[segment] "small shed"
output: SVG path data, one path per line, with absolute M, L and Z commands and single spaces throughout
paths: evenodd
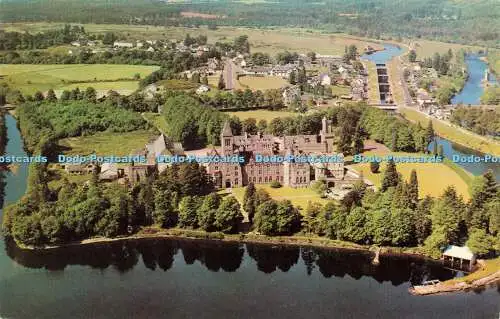
M 468 270 L 471 270 L 476 260 L 476 256 L 468 247 L 464 246 L 462 247 L 458 246 L 450 245 L 443 251 L 442 258 L 445 264 L 450 264 L 451 268 L 455 268 L 455 264 L 459 262 L 460 264 L 460 268 L 467 266 Z

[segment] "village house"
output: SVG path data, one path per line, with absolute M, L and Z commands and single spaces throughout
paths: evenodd
M 283 89 L 282 98 L 283 96 L 283 103 L 287 106 L 291 105 L 296 100 L 300 99 L 301 94 L 300 87 L 295 85 L 293 86 L 289 86 Z
M 327 74 L 321 74 L 319 78 L 321 85 L 326 86 L 328 86 L 332 84 L 332 80 L 330 76 Z
M 213 177 L 216 187 L 221 188 L 227 188 L 244 186 L 251 182 L 257 184 L 269 183 L 275 180 L 283 185 L 293 187 L 308 187 L 311 181 L 323 179 L 332 187 L 345 183 L 343 155 L 333 152 L 333 132 L 331 123 L 324 117 L 322 123 L 322 128 L 319 134 L 287 136 L 282 137 L 259 133 L 255 135 L 246 134 L 234 136 L 228 121 L 221 132 L 221 147 L 210 150 L 207 155 L 212 156 L 224 156 L 241 155 L 248 159 L 244 165 L 237 163 L 221 163 L 213 162 L 205 164 L 208 173 Z M 340 160 L 321 163 L 311 163 L 307 161 L 296 161 L 290 160 L 270 162 L 258 162 L 256 155 L 269 156 L 273 155 L 282 156 L 333 155 Z
M 206 85 L 202 85 L 198 87 L 196 91 L 197 94 L 202 94 L 210 91 L 210 87 Z
M 165 163 L 157 163 L 157 157 L 161 155 L 180 155 L 185 154 L 181 143 L 174 142 L 168 137 L 162 134 L 150 143 L 146 144 L 144 148 L 137 151 L 131 155 L 137 155 L 142 156 L 146 160 L 145 162 L 133 163 L 125 168 L 124 173 L 126 178 L 133 184 L 135 184 L 145 180 L 155 172 L 162 172 L 171 164 Z
M 127 42 L 123 42 L 115 41 L 113 45 L 116 48 L 132 48 L 134 46 L 133 43 Z
M 91 174 L 97 169 L 97 165 L 93 163 L 87 163 L 83 164 L 65 164 L 60 166 L 65 170 L 66 173 L 73 175 L 86 175 Z

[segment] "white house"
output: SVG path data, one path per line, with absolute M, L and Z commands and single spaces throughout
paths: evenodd
M 155 51 L 153 47 L 149 47 L 146 51 L 151 52 L 155 52 Z
M 322 74 L 321 76 L 320 74 L 320 79 L 321 85 L 328 86 L 326 85 L 331 85 L 332 81 L 330 76 L 327 74 Z
M 209 91 L 210 91 L 210 87 L 206 85 L 201 85 L 196 91 L 197 94 L 200 94 L 205 93 Z

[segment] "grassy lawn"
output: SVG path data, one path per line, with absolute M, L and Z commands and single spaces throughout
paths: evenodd
M 368 73 L 368 100 L 369 104 L 380 104 L 380 97 L 378 85 L 378 77 L 375 63 L 371 61 L 363 61 L 363 62 L 366 66 Z
M 106 132 L 84 137 L 66 138 L 59 141 L 59 145 L 69 148 L 69 149 L 63 153 L 70 155 L 82 155 L 94 153 L 98 155 L 108 155 L 125 156 L 129 155 L 135 151 L 144 147 L 148 143 L 150 139 L 157 135 L 150 131 L 140 130 L 142 131 L 137 131 L 122 133 L 110 133 Z
M 52 180 L 49 181 L 48 185 L 50 189 L 56 189 L 61 186 L 62 186 L 62 182 L 63 178 L 65 178 L 71 183 L 82 184 L 85 182 L 90 180 L 92 176 L 90 175 L 75 175 L 66 173 L 63 169 L 54 167 L 49 167 L 49 172 L 52 179 Z
M 261 77 L 257 76 L 243 76 L 238 79 L 240 83 L 243 87 L 255 90 L 262 90 L 262 91 L 270 89 L 278 89 L 284 86 L 288 85 L 288 82 L 280 77 L 270 76 Z
M 340 85 L 333 85 L 331 86 L 332 92 L 332 94 L 337 96 L 339 97 L 342 95 L 348 95 L 351 93 L 351 89 L 350 86 Z
M 293 188 L 285 186 L 278 188 L 272 188 L 268 185 L 259 184 L 261 185 L 256 185 L 256 189 L 263 189 L 268 192 L 273 199 L 278 200 L 283 200 L 285 199 L 290 200 L 295 207 L 299 207 L 303 210 L 307 208 L 309 202 L 316 202 L 321 204 L 325 204 L 330 201 L 327 199 L 320 198 L 320 196 L 312 190 L 308 188 Z M 242 203 L 245 191 L 245 187 L 240 187 L 238 188 L 233 188 L 232 192 L 237 199 Z
M 436 119 L 432 119 L 434 129 L 437 134 L 442 137 L 459 144 L 482 152 L 492 154 L 498 156 L 500 155 L 500 143 L 477 135 L 466 131 L 457 127 L 450 126 Z M 400 112 L 409 120 L 413 122 L 420 122 L 421 125 L 425 127 L 427 126 L 430 118 L 423 114 L 415 110 L 408 108 L 400 108 Z
M 395 104 L 400 105 L 405 105 L 404 95 L 402 87 L 401 68 L 402 68 L 400 60 L 397 58 L 392 58 L 387 64 L 387 69 L 389 77 L 389 81 L 393 98 Z
M 496 257 L 498 258 L 488 260 L 484 260 L 484 265 L 481 265 L 479 269 L 463 277 L 453 279 L 443 282 L 443 284 L 452 285 L 461 282 L 465 282 L 470 283 L 474 281 L 491 275 L 500 270 L 500 257 Z
M 19 89 L 26 94 L 32 94 L 38 90 L 43 91 L 50 89 L 59 89 L 72 83 L 67 82 L 76 81 L 88 82 L 95 81 L 113 81 L 123 79 L 132 79 L 134 75 L 138 73 L 142 78 L 159 68 L 156 66 L 149 66 L 94 64 L 90 65 L 82 64 L 60 65 L 5 65 L 0 65 L 0 74 L 5 78 L 1 80 L 11 86 Z M 119 85 L 125 85 L 126 80 L 107 85 L 114 86 L 115 89 L 120 89 Z M 90 84 L 80 83 L 79 87 L 86 87 Z M 92 83 L 93 87 L 99 85 L 98 83 Z M 129 88 L 131 83 L 126 84 Z
M 402 174 L 403 178 L 408 182 L 412 170 L 416 169 L 419 186 L 419 195 L 422 197 L 429 195 L 436 197 L 440 196 L 449 185 L 453 185 L 456 189 L 458 194 L 463 196 L 466 200 L 470 198 L 468 183 L 470 179 L 464 180 L 461 175 L 456 172 L 456 168 L 452 168 L 448 165 L 444 163 L 396 163 L 397 171 Z M 383 176 L 385 170 L 386 162 L 382 162 L 380 166 L 380 172 L 376 174 L 371 172 L 369 163 L 358 163 L 350 166 L 359 172 L 363 172 L 365 178 L 374 183 L 377 188 L 380 187 Z M 391 152 L 391 154 L 398 156 L 403 156 L 407 155 L 414 156 L 419 156 L 422 154 L 410 153 Z M 385 152 L 376 152 L 377 155 L 389 154 Z M 368 152 L 363 155 L 373 155 L 373 152 Z
M 161 115 L 157 113 L 143 113 L 143 117 L 152 125 L 156 127 L 159 131 L 164 132 L 164 133 L 168 131 L 167 128 L 167 124 L 165 118 Z
M 258 110 L 249 110 L 251 111 L 246 111 L 226 112 L 231 116 L 237 116 L 240 120 L 244 120 L 248 118 L 253 118 L 257 120 L 257 122 L 261 120 L 265 120 L 269 123 L 272 119 L 279 117 L 297 116 L 298 114 L 296 113 L 285 111 Z

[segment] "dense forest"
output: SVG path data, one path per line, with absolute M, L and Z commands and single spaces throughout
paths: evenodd
M 213 28 L 217 26 L 240 26 L 263 27 L 275 26 L 286 27 L 304 27 L 320 29 L 331 32 L 346 32 L 350 34 L 375 38 L 386 37 L 400 37 L 425 38 L 495 47 L 499 47 L 499 12 L 495 10 L 496 0 L 483 0 L 472 3 L 461 1 L 408 0 L 403 2 L 392 0 L 368 0 L 348 1 L 338 0 L 316 1 L 301 0 L 287 1 L 265 1 L 254 4 L 232 1 L 194 1 L 184 2 L 140 1 L 136 0 L 130 1 L 117 0 L 104 2 L 95 0 L 86 2 L 76 0 L 61 2 L 24 0 L 26 1 L 3 1 L 0 5 L 0 21 L 7 22 L 39 21 L 82 23 L 146 24 L 160 26 L 181 26 L 196 27 L 202 25 L 208 25 Z M 196 12 L 214 15 L 210 18 L 182 14 L 184 12 Z

